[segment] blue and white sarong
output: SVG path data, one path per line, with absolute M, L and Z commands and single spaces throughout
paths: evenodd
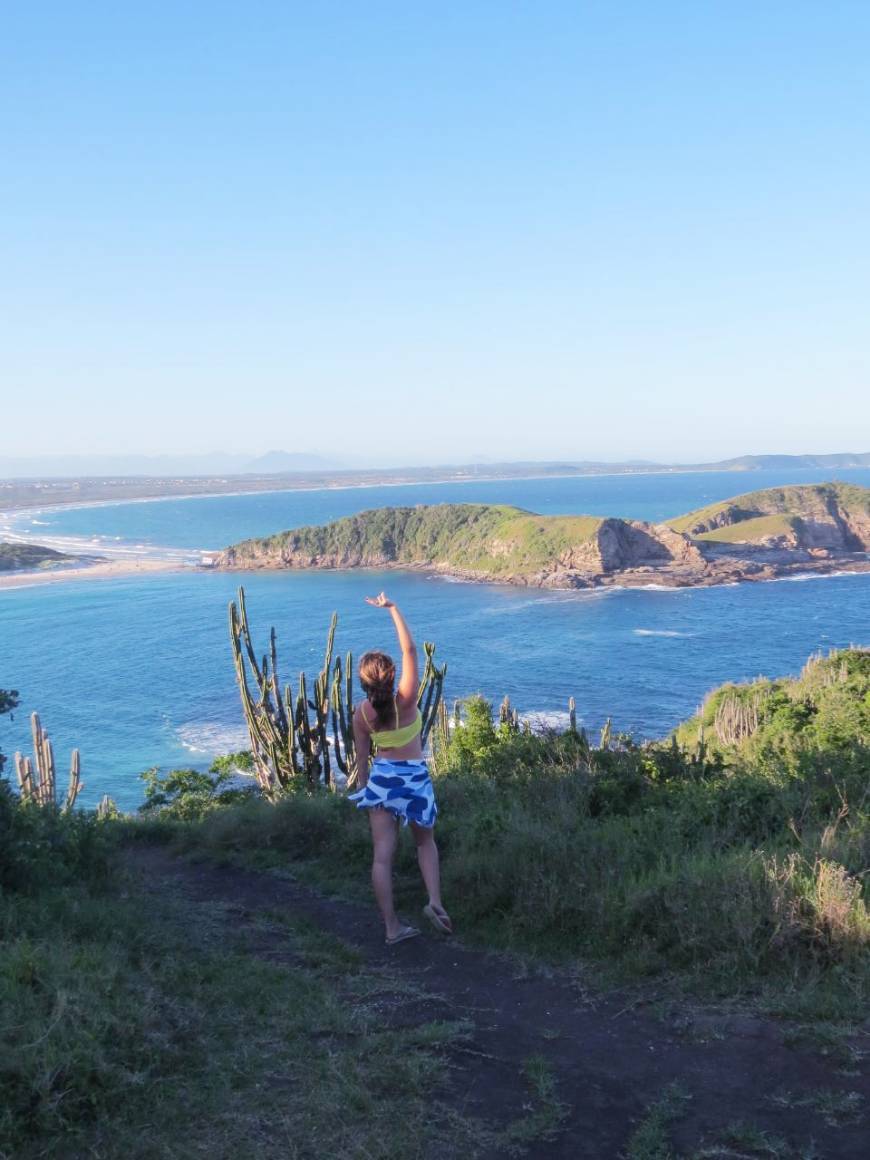
M 437 810 L 432 783 L 425 760 L 394 760 L 376 757 L 372 764 L 367 785 L 347 796 L 361 809 L 381 806 L 393 814 L 406 826 L 409 821 L 428 828 L 434 826 L 437 815 Z

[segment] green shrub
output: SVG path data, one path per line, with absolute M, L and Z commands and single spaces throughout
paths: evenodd
M 108 875 L 112 837 L 106 826 L 93 815 L 79 812 L 63 813 L 55 808 L 22 802 L 6 780 L 0 780 L 0 891 L 35 893 L 48 884 L 59 885 L 84 881 L 95 884 L 105 881 Z
M 440 756 L 435 776 L 445 897 L 460 928 L 487 942 L 534 953 L 596 962 L 621 977 L 678 972 L 698 985 L 732 993 L 770 978 L 784 995 L 794 987 L 826 988 L 832 1011 L 864 1001 L 870 981 L 870 928 L 868 921 L 870 838 L 866 721 L 868 676 L 865 653 L 812 662 L 798 681 L 769 682 L 759 700 L 758 726 L 733 746 L 710 740 L 698 745 L 698 720 L 668 743 L 639 744 L 616 733 L 605 748 L 590 747 L 583 734 L 520 731 L 494 723 L 491 704 L 473 697 Z M 224 858 L 308 868 L 312 877 L 342 891 L 366 895 L 371 848 L 366 816 L 340 795 L 324 791 L 289 794 L 274 805 L 256 799 L 230 809 L 211 808 L 173 830 L 178 843 Z M 412 842 L 403 840 L 396 860 L 399 906 L 418 906 L 420 887 Z M 748 685 L 734 695 L 754 705 L 758 688 Z M 715 716 L 715 696 L 703 712 Z
M 172 770 L 162 775 L 156 767 L 143 772 L 140 776 L 145 784 L 145 800 L 140 808 L 143 813 L 159 813 L 162 818 L 189 821 L 201 818 L 214 809 L 245 802 L 256 793 L 256 786 L 232 784 L 240 772 L 253 768 L 249 751 L 220 757 L 215 760 L 207 773 L 188 768 Z

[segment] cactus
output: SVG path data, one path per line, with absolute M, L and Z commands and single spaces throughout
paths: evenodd
M 509 734 L 515 734 L 520 732 L 520 721 L 518 711 L 512 707 L 509 696 L 506 694 L 499 708 L 499 725 L 502 732 Z
M 443 695 L 443 685 L 447 670 L 446 663 L 439 668 L 434 661 L 435 647 L 434 642 L 423 642 L 426 659 L 418 691 L 417 704 L 422 716 L 421 743 L 425 748 L 431 730 L 437 718 L 439 708 Z
M 34 752 L 33 759 L 16 752 L 14 760 L 21 798 L 43 807 L 57 807 L 56 769 L 52 744 L 42 726 L 38 713 L 31 714 L 31 722 Z M 80 773 L 80 756 L 78 748 L 71 753 L 70 775 L 62 812 L 67 813 L 72 809 L 82 788 Z
M 601 731 L 599 745 L 599 750 L 608 750 L 610 746 L 612 738 L 612 719 L 608 717 Z
M 252 642 L 243 588 L 239 587 L 238 600 L 229 603 L 230 636 L 243 711 L 248 729 L 256 777 L 263 794 L 271 799 L 301 780 L 310 788 L 320 785 L 335 787 L 334 767 L 345 777 L 348 788 L 354 786 L 357 777 L 353 728 L 353 654 L 333 659 L 337 614 L 331 618 L 322 668 L 315 679 L 310 699 L 306 674 L 300 673 L 295 698 L 289 684 L 281 694 L 275 629 L 271 628 L 269 653 L 258 661 Z M 446 664 L 439 668 L 434 661 L 435 644 L 424 642 L 426 660 L 416 699 L 422 714 L 422 741 L 425 745 L 441 704 Z
M 731 745 L 737 744 L 757 730 L 759 722 L 760 694 L 756 691 L 750 699 L 744 699 L 734 693 L 728 693 L 722 699 L 715 713 L 714 726 L 717 737 L 722 744 Z
M 446 705 L 442 697 L 439 702 L 436 720 L 430 733 L 431 741 L 431 758 L 432 772 L 438 774 L 447 768 L 450 742 L 450 717 Z
M 104 794 L 101 799 L 97 807 L 96 812 L 97 818 L 104 820 L 121 817 L 120 812 L 114 800 L 108 794 Z

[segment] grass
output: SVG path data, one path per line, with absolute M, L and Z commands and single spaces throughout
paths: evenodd
M 718 1134 L 715 1142 L 704 1146 L 693 1154 L 693 1160 L 761 1160 L 822 1160 L 813 1142 L 799 1149 L 795 1148 L 787 1141 L 774 1133 L 766 1131 L 743 1121 L 736 1121 Z
M 705 542 L 720 543 L 749 543 L 787 535 L 795 531 L 797 517 L 781 514 L 776 514 L 746 519 L 698 534 L 696 538 Z
M 860 1069 L 870 1050 L 870 1035 L 853 1024 L 830 1024 L 820 1021 L 812 1024 L 797 1024 L 786 1029 L 784 1033 L 784 1041 L 790 1046 L 798 1048 L 808 1048 L 839 1065 L 839 1074 L 848 1075 L 860 1074 Z M 867 1046 L 859 1046 L 856 1040 L 860 1038 Z
M 579 961 L 597 966 L 599 982 L 667 978 L 669 986 L 709 997 L 751 997 L 771 1010 L 803 1020 L 853 1021 L 866 1004 L 870 985 L 870 924 L 862 875 L 870 842 L 870 821 L 859 802 L 837 823 L 849 779 L 833 786 L 827 769 L 800 777 L 777 777 L 749 770 L 708 771 L 696 776 L 668 775 L 666 748 L 653 760 L 644 749 L 586 755 L 576 737 L 475 736 L 470 722 L 459 764 L 436 778 L 440 807 L 439 832 L 446 899 L 464 935 L 485 944 L 565 963 Z M 338 894 L 369 901 L 370 838 L 364 819 L 342 796 L 291 794 L 274 805 L 255 800 L 184 823 L 162 817 L 126 825 L 131 838 L 166 840 L 195 855 L 286 872 Z M 419 909 L 419 879 L 412 843 L 403 840 L 395 865 L 399 909 Z
M 855 485 L 840 483 L 821 483 L 809 485 L 797 485 L 759 490 L 717 502 L 667 521 L 669 526 L 676 531 L 695 536 L 711 531 L 719 521 L 734 523 L 767 516 L 814 517 L 829 518 L 829 505 L 834 504 L 861 514 L 870 510 L 870 489 Z
M 449 1109 L 450 1057 L 474 1031 L 466 1021 L 434 1020 L 390 1029 L 384 1012 L 402 1001 L 418 1010 L 426 999 L 387 973 L 366 969 L 354 949 L 277 909 L 245 920 L 221 907 L 203 908 L 118 877 L 116 845 L 166 841 L 189 855 L 288 872 L 345 896 L 369 900 L 370 838 L 365 818 L 338 794 L 293 792 L 274 803 L 228 791 L 220 777 L 154 775 L 148 785 L 156 808 L 138 819 L 99 819 L 24 807 L 0 784 L 0 1157 L 288 1156 L 416 1157 L 424 1141 L 433 1154 L 515 1153 L 554 1136 L 565 1120 L 558 1082 L 542 1054 L 517 1062 L 529 1097 L 514 1121 L 499 1129 L 458 1115 Z M 583 968 L 584 979 L 656 984 L 660 991 L 747 1000 L 815 1027 L 834 1044 L 866 1016 L 870 980 L 869 825 L 866 776 L 870 727 L 870 653 L 853 650 L 812 661 L 799 679 L 715 693 L 700 715 L 714 733 L 723 697 L 736 721 L 751 700 L 751 728 L 736 739 L 641 747 L 618 735 L 596 750 L 578 733 L 531 735 L 495 725 L 485 702 L 473 701 L 436 765 L 445 897 L 465 939 Z M 672 1153 L 668 1133 L 688 1097 L 668 1088 L 632 1136 L 630 1160 L 661 1160 Z M 831 1124 L 858 1123 L 865 1109 L 853 1092 L 776 1093 L 776 1107 L 807 1107 Z M 404 840 L 395 866 L 398 908 L 417 911 L 422 899 L 413 846 Z M 848 1053 L 836 1059 L 848 1068 L 861 1061 Z
M 556 1075 L 549 1061 L 541 1055 L 532 1055 L 522 1062 L 522 1073 L 529 1090 L 530 1100 L 523 1106 L 523 1114 L 508 1124 L 499 1137 L 493 1137 L 492 1144 L 497 1143 L 505 1155 L 525 1155 L 529 1146 L 533 1145 L 538 1149 L 556 1136 L 567 1116 L 568 1108 L 558 1097 L 558 1083 Z
M 683 1114 L 691 1098 L 687 1090 L 680 1084 L 674 1083 L 667 1087 L 657 1101 L 649 1107 L 645 1116 L 630 1138 L 627 1151 L 627 1160 L 676 1160 L 670 1138 L 670 1128 Z
M 846 1092 L 824 1089 L 809 1093 L 795 1093 L 784 1089 L 770 1097 L 770 1105 L 781 1108 L 808 1108 L 820 1114 L 827 1124 L 832 1127 L 862 1122 L 864 1114 L 864 1100 L 859 1092 Z
M 125 880 L 112 890 L 90 884 L 0 896 L 0 1085 L 0 1157 L 91 1157 L 301 1157 L 315 1154 L 366 1157 L 421 1157 L 424 1139 L 448 1156 L 473 1147 L 483 1127 L 452 1115 L 448 1134 L 438 1099 L 447 1081 L 446 1052 L 470 1033 L 462 1022 L 432 1021 L 405 1028 L 384 1024 L 383 995 L 418 1006 L 421 997 L 389 972 L 362 972 L 357 952 L 307 923 L 269 916 L 250 930 L 217 907 L 203 909 Z M 267 962 L 255 952 L 264 925 L 278 934 L 276 959 Z

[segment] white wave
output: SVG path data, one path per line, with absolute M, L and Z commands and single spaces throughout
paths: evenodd
M 569 712 L 561 710 L 539 710 L 527 712 L 520 712 L 520 721 L 528 721 L 535 733 L 553 729 L 560 730 L 566 729 L 570 721 Z M 582 720 L 578 715 L 578 721 Z
M 506 600 L 502 603 L 492 605 L 480 610 L 482 615 L 502 615 L 516 613 L 532 607 L 538 607 L 548 604 L 562 604 L 591 596 L 597 596 L 606 591 L 604 588 L 593 590 L 582 590 L 542 591 L 537 595 L 533 595 L 526 599 L 520 599 Z
M 23 544 L 35 544 L 71 555 L 90 556 L 96 554 L 113 559 L 155 559 L 177 561 L 181 563 L 194 563 L 199 561 L 203 550 L 140 543 L 134 544 L 120 536 L 93 536 L 89 537 L 53 534 L 47 535 L 36 532 L 23 532 L 19 530 L 3 532 L 3 538 L 12 543 Z
M 654 630 L 642 628 L 637 628 L 633 630 L 634 635 L 643 636 L 666 637 L 689 637 L 695 634 L 673 630 Z
M 31 519 L 31 525 L 44 526 L 50 526 L 50 523 L 47 521 L 43 521 L 36 519 Z
M 200 753 L 214 757 L 248 748 L 250 743 L 247 731 L 243 726 L 224 725 L 212 722 L 188 722 L 176 727 L 176 733 L 183 747 L 192 753 Z
M 843 577 L 868 576 L 867 572 L 846 569 L 828 572 L 819 572 L 797 573 L 796 574 L 772 578 L 771 582 L 801 582 L 815 580 L 823 580 L 831 578 Z

